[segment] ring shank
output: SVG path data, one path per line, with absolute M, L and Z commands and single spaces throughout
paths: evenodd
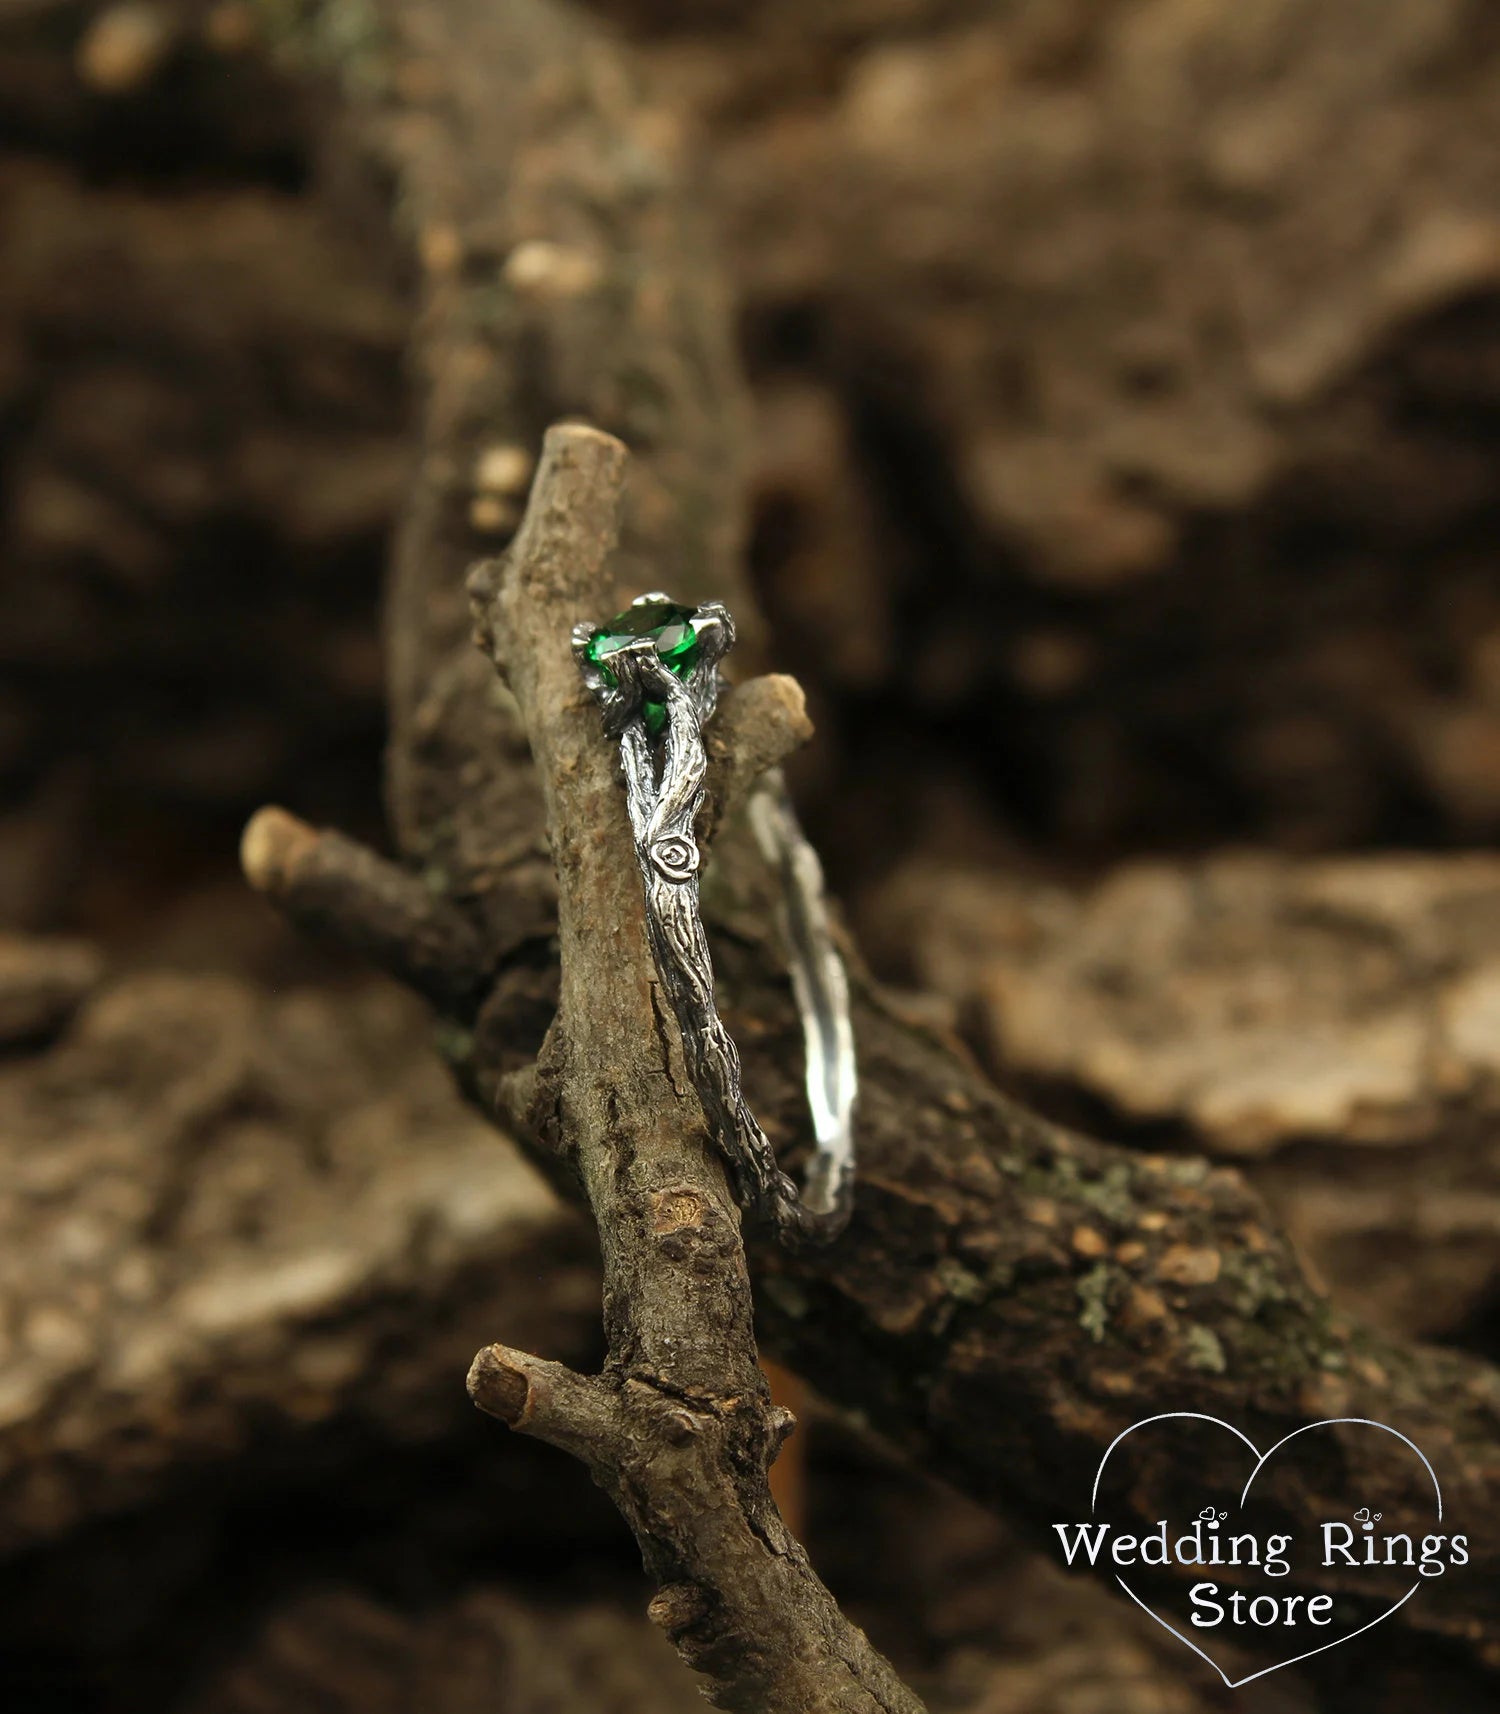
M 821 861 L 804 835 L 792 805 L 780 768 L 765 773 L 750 796 L 747 812 L 759 849 L 779 881 L 778 920 L 804 1032 L 807 1094 L 814 1123 L 816 1154 L 808 1169 L 804 1200 L 815 1213 L 830 1214 L 848 1203 L 854 1168 L 853 1111 L 857 1090 L 857 1071 L 846 969 L 832 938 Z

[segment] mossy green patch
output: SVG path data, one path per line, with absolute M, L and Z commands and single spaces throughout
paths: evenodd
M 1129 1225 L 1138 1211 L 1138 1203 L 1133 1193 L 1134 1167 L 1130 1161 L 1113 1161 L 1101 1171 L 1086 1171 L 1069 1155 L 1057 1155 L 1045 1163 L 1032 1162 L 1020 1172 L 1020 1187 L 1027 1195 L 1067 1203 L 1081 1204 L 1115 1225 Z
M 961 1302 L 982 1301 L 988 1294 L 988 1288 L 985 1280 L 968 1269 L 951 1257 L 944 1257 L 936 1266 L 935 1275 L 948 1297 Z
M 1273 1254 L 1256 1254 L 1231 1244 L 1222 1248 L 1223 1268 L 1221 1288 L 1239 1315 L 1248 1317 L 1256 1315 L 1269 1307 L 1285 1304 L 1291 1300 L 1284 1273 L 1285 1263 Z
M 1077 1280 L 1076 1288 L 1081 1307 L 1079 1323 L 1096 1343 L 1103 1343 L 1108 1326 L 1108 1300 L 1110 1289 L 1110 1273 L 1107 1264 L 1100 1262 Z
M 1186 1331 L 1187 1367 L 1201 1371 L 1222 1374 L 1227 1370 L 1227 1360 L 1222 1343 L 1212 1329 L 1200 1326 L 1192 1326 Z

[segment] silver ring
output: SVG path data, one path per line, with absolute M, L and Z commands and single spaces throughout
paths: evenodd
M 827 1242 L 849 1221 L 854 1175 L 853 1113 L 857 1079 L 846 970 L 830 933 L 821 866 L 797 823 L 779 768 L 768 771 L 757 783 L 746 806 L 757 843 L 779 880 L 779 922 L 804 1031 L 807 1087 L 816 1145 L 802 1194 L 777 1164 L 772 1147 L 742 1096 L 739 1053 L 716 1011 L 712 965 L 699 906 L 699 852 L 694 829 L 703 796 L 706 762 L 702 731 L 716 710 L 721 687 L 719 664 L 736 639 L 732 617 L 721 602 L 688 609 L 655 592 L 641 596 L 606 625 L 578 624 L 571 645 L 583 680 L 600 705 L 605 734 L 619 743 L 628 811 L 644 888 L 648 931 L 657 973 L 678 1022 L 688 1069 L 743 1210 L 770 1223 L 784 1243 Z

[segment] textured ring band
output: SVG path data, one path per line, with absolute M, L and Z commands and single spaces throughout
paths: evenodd
M 847 977 L 829 930 L 820 863 L 797 823 L 779 769 L 759 780 L 747 807 L 757 842 L 779 880 L 781 928 L 804 1032 L 807 1087 L 816 1143 L 803 1194 L 777 1164 L 771 1145 L 742 1097 L 739 1054 L 716 1010 L 711 960 L 700 912 L 695 823 L 702 801 L 707 762 L 701 733 L 718 706 L 720 662 L 735 640 L 733 620 L 721 602 L 687 609 L 654 592 L 640 597 L 607 625 L 579 624 L 572 633 L 573 650 L 582 677 L 600 705 L 606 734 L 619 743 L 629 816 L 644 887 L 649 936 L 656 969 L 679 1025 L 687 1066 L 744 1211 L 768 1221 L 785 1243 L 827 1242 L 841 1231 L 849 1218 L 854 1172 L 852 1120 L 856 1074 Z

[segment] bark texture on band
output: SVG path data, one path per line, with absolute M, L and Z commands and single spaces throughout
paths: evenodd
M 656 1012 L 655 973 L 614 755 L 576 670 L 569 641 L 572 625 L 606 601 L 626 454 L 621 443 L 586 426 L 560 426 L 549 433 L 525 522 L 507 557 L 479 565 L 470 580 L 479 639 L 514 692 L 536 760 L 558 880 L 561 995 L 535 1071 L 504 1085 L 512 1117 L 571 1167 L 582 1183 L 601 1235 L 608 1358 L 603 1375 L 591 1378 L 495 1345 L 478 1356 L 469 1380 L 476 1402 L 511 1425 L 581 1457 L 627 1517 L 662 1593 L 653 1611 L 689 1664 L 710 1675 L 719 1706 L 750 1711 L 919 1711 L 921 1705 L 839 1609 L 776 1512 L 765 1475 L 792 1423 L 772 1402 L 757 1360 L 749 1284 L 736 1209 L 691 1086 L 679 1087 L 681 1041 Z

